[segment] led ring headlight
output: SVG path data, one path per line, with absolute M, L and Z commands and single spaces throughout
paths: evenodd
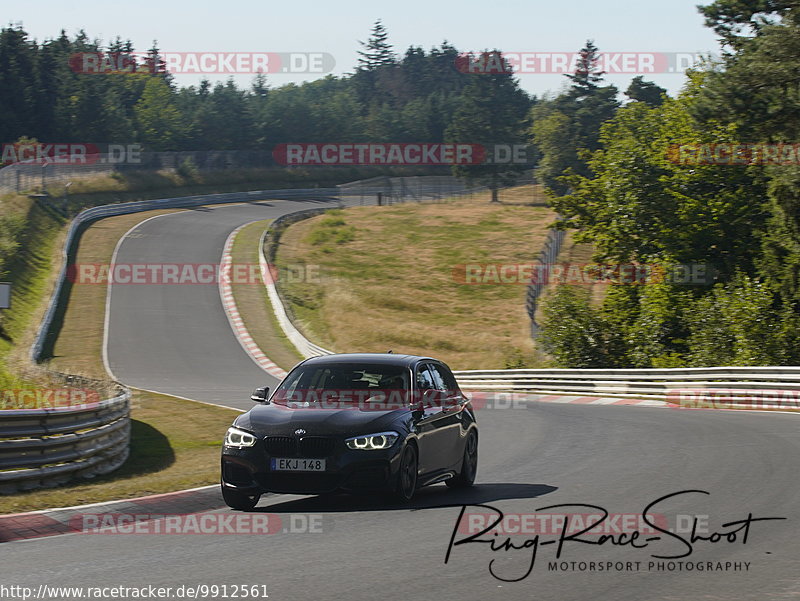
M 355 450 L 378 450 L 390 448 L 395 442 L 399 438 L 399 434 L 395 432 L 382 432 L 379 433 L 350 438 L 345 441 L 348 448 Z
M 256 437 L 247 432 L 231 426 L 226 432 L 224 444 L 228 446 L 240 448 L 247 447 L 252 447 L 256 442 Z

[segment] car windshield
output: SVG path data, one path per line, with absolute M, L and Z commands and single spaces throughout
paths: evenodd
M 397 365 L 377 363 L 373 364 L 355 363 L 328 363 L 324 364 L 301 366 L 295 370 L 280 384 L 272 398 L 272 402 L 335 403 L 355 403 L 390 400 L 402 404 L 407 403 L 410 386 L 409 369 Z

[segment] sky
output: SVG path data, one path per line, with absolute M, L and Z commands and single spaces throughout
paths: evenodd
M 428 50 L 446 40 L 462 52 L 497 48 L 508 53 L 521 53 L 525 72 L 518 74 L 520 86 L 536 96 L 558 91 L 567 79 L 547 68 L 557 56 L 578 51 L 591 38 L 601 51 L 611 52 L 607 80 L 624 90 L 639 71 L 674 95 L 686 81 L 682 71 L 693 55 L 719 52 L 715 34 L 704 25 L 695 5 L 701 0 L 561 0 L 469 0 L 449 1 L 419 0 L 385 3 L 354 0 L 276 2 L 269 0 L 233 0 L 228 2 L 147 0 L 105 2 L 38 0 L 24 3 L 2 0 L 4 24 L 20 25 L 37 40 L 56 37 L 63 28 L 70 36 L 82 29 L 105 43 L 117 36 L 133 41 L 136 50 L 147 50 L 155 40 L 162 51 L 170 52 L 188 72 L 193 68 L 191 60 L 210 53 L 212 69 L 220 53 L 241 53 L 228 61 L 235 71 L 237 59 L 245 72 L 255 53 L 295 53 L 295 67 L 302 70 L 304 60 L 324 73 L 284 73 L 274 65 L 288 65 L 287 55 L 265 59 L 279 71 L 266 76 L 270 87 L 319 78 L 326 72 L 338 75 L 352 71 L 357 61 L 358 40 L 367 40 L 374 21 L 380 17 L 388 31 L 390 42 L 400 54 L 411 44 Z M 178 85 L 197 84 L 204 76 L 195 72 L 178 75 L 175 80 Z M 248 86 L 254 78 L 249 72 L 233 75 L 239 85 Z M 206 75 L 213 81 L 223 81 L 231 76 L 224 71 Z

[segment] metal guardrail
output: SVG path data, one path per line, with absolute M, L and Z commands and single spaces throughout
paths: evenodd
M 7 410 L 0 410 L 0 495 L 62 484 L 76 477 L 90 477 L 110 472 L 118 468 L 128 458 L 130 438 L 130 391 L 124 389 L 116 397 L 95 403 L 63 408 Z
M 123 389 L 119 396 L 93 404 L 71 408 L 7 410 L 0 413 L 0 492 L 5 494 L 42 487 L 56 486 L 78 476 L 90 477 L 116 470 L 128 457 L 130 437 L 130 391 Z M 49 338 L 55 315 L 64 290 L 69 257 L 74 250 L 80 227 L 101 218 L 164 208 L 183 208 L 213 204 L 245 202 L 263 199 L 307 199 L 338 200 L 349 191 L 345 188 L 282 189 L 170 198 L 99 206 L 82 211 L 70 223 L 62 254 L 62 265 L 55 287 L 31 351 L 33 362 L 40 362 Z M 293 326 L 285 311 L 274 283 L 270 292 L 274 308 L 283 311 L 282 328 L 295 331 L 290 338 L 306 356 L 332 353 L 306 340 Z M 313 209 L 283 216 L 272 223 L 272 231 L 278 231 L 285 224 L 320 213 L 323 209 Z M 358 186 L 359 192 L 375 199 L 385 188 L 373 189 L 369 186 Z M 413 200 L 422 200 L 427 191 L 417 182 Z M 450 192 L 450 196 L 475 192 L 461 188 Z M 443 191 L 442 182 L 436 182 L 436 195 Z M 265 261 L 262 242 L 259 261 Z
M 366 180 L 367 185 L 361 185 L 365 182 L 352 182 L 333 188 L 279 189 L 179 197 L 104 205 L 84 210 L 75 217 L 70 224 L 62 254 L 62 265 L 56 284 L 43 320 L 31 350 L 31 356 L 34 362 L 40 362 L 52 327 L 57 308 L 63 292 L 68 264 L 68 257 L 74 249 L 79 229 L 83 225 L 102 218 L 159 209 L 182 208 L 212 204 L 251 202 L 261 199 L 289 200 L 294 199 L 340 201 L 354 202 L 356 196 L 364 203 L 372 204 L 377 201 L 378 193 L 385 192 L 385 187 L 368 185 L 371 180 Z M 435 198 L 469 195 L 485 188 L 466 189 L 454 178 L 450 177 L 451 186 L 449 192 L 442 178 L 436 177 Z M 416 183 L 416 200 L 424 199 L 427 188 L 419 183 L 427 178 L 413 178 Z
M 680 400 L 711 398 L 735 404 L 752 404 L 755 398 L 762 403 L 800 409 L 800 367 L 709 367 L 705 368 L 624 369 L 519 369 L 497 370 L 467 370 L 454 372 L 461 387 L 472 390 L 558 394 L 618 397 L 637 397 L 660 400 Z
M 278 245 L 283 229 L 292 223 L 324 213 L 326 209 L 311 209 L 284 215 L 274 220 L 262 235 L 259 245 L 259 258 L 260 268 L 274 314 L 283 332 L 304 358 L 334 354 L 333 352 L 317 345 L 308 340 L 294 325 L 286 309 L 289 305 L 283 297 L 270 274 L 269 264 L 274 264 Z
M 264 198 L 275 199 L 298 199 L 339 201 L 343 199 L 353 203 L 356 195 L 363 204 L 366 199 L 371 204 L 377 201 L 378 193 L 385 193 L 385 185 L 371 186 L 372 180 L 347 183 L 335 188 L 279 189 L 179 197 L 104 205 L 84 210 L 75 217 L 70 224 L 62 254 L 62 266 L 55 287 L 31 351 L 33 362 L 40 362 L 49 338 L 55 334 L 51 332 L 54 318 L 64 289 L 69 256 L 74 249 L 80 227 L 101 218 L 159 209 L 176 208 L 185 208 L 210 204 L 249 202 Z M 426 177 L 414 178 L 414 186 L 405 186 L 415 188 L 415 199 L 419 200 L 428 197 L 456 196 L 473 193 L 483 188 L 467 189 L 453 177 L 434 177 L 435 183 L 430 185 Z

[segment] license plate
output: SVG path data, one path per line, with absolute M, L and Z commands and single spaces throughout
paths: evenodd
M 272 471 L 292 471 L 315 472 L 324 472 L 326 468 L 326 459 L 305 459 L 283 458 L 271 458 L 270 466 Z

